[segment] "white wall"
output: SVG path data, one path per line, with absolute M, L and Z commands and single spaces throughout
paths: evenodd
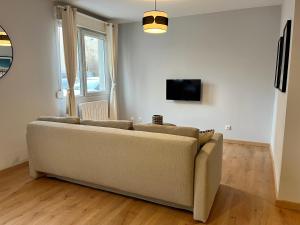
M 274 94 L 273 84 L 276 59 L 277 42 L 280 26 L 280 7 L 276 6 L 233 11 L 203 15 L 191 16 L 171 19 L 168 33 L 161 35 L 151 35 L 143 33 L 141 23 L 124 24 L 120 26 L 119 47 L 119 96 L 121 117 L 128 119 L 133 115 L 137 121 L 140 116 L 143 122 L 150 122 L 152 114 L 162 114 L 167 122 L 207 129 L 213 128 L 224 133 L 226 138 L 270 143 L 273 110 Z M 165 91 L 165 82 L 166 78 L 200 78 L 204 81 L 203 99 L 201 103 L 176 102 L 166 101 Z M 226 133 L 223 128 L 227 124 L 232 125 L 232 131 Z
M 287 20 L 292 18 L 293 26 L 292 41 L 291 45 L 289 70 L 288 77 L 288 90 L 286 94 L 278 92 L 276 94 L 275 111 L 277 116 L 274 121 L 274 131 L 273 144 L 272 146 L 274 162 L 276 169 L 276 175 L 277 197 L 280 200 L 295 202 L 300 203 L 300 174 L 299 176 L 300 166 L 299 162 L 300 154 L 300 117 L 299 119 L 300 111 L 299 103 L 300 95 L 299 91 L 300 85 L 300 61 L 299 63 L 300 55 L 300 2 L 293 0 L 285 0 L 284 2 L 282 14 L 282 30 Z
M 272 152 L 273 156 L 275 173 L 275 179 L 277 194 L 278 194 L 281 172 L 282 154 L 284 141 L 285 129 L 286 108 L 287 106 L 288 86 L 287 88 L 287 93 L 283 93 L 277 89 L 275 92 L 274 110 L 273 127 L 273 131 L 271 145 Z M 293 21 L 295 6 L 295 0 L 285 0 L 282 6 L 280 35 L 282 35 L 283 30 L 287 20 L 292 19 Z
M 14 165 L 27 159 L 26 141 L 25 140 L 26 124 L 40 115 L 57 115 L 59 112 L 59 103 L 55 97 L 55 92 L 58 88 L 57 73 L 56 52 L 53 10 L 51 1 L 42 0 L 1 0 L 0 15 L 0 23 L 7 32 L 12 41 L 14 49 L 14 60 L 11 69 L 6 76 L 0 79 L 0 170 Z

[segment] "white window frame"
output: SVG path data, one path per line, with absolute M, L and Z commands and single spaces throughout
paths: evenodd
M 107 54 L 106 43 L 107 39 L 105 34 L 87 29 L 88 28 L 79 27 L 78 30 L 78 36 L 79 52 L 78 50 L 79 56 L 79 69 L 82 87 L 81 85 L 81 92 L 84 95 L 80 95 L 86 97 L 109 95 L 109 80 L 107 64 Z M 104 46 L 105 44 L 104 53 L 104 61 L 105 69 L 104 67 L 105 73 L 105 91 L 101 91 L 90 93 L 88 92 L 87 85 L 87 77 L 86 70 L 83 68 L 86 68 L 85 55 L 85 50 L 84 35 L 87 34 L 90 36 L 98 38 L 104 40 Z
M 106 34 L 101 32 L 88 29 L 81 26 L 77 26 L 78 41 L 77 45 L 78 49 L 78 60 L 79 74 L 76 75 L 80 77 L 80 95 L 74 96 L 81 102 L 92 100 L 103 99 L 108 99 L 110 92 L 110 77 L 108 72 L 107 57 L 107 41 Z M 105 69 L 105 91 L 94 92 L 92 93 L 88 93 L 87 88 L 86 75 L 86 71 L 82 69 L 85 68 L 85 60 L 84 39 L 83 41 L 84 34 L 88 34 L 95 37 L 100 38 L 105 41 L 104 59 Z M 57 41 L 58 60 L 59 64 L 58 68 L 59 70 L 58 82 L 60 94 L 60 96 L 64 98 L 67 97 L 63 94 L 62 79 L 61 71 L 61 67 L 60 40 L 58 28 L 62 26 L 61 21 L 62 20 L 58 20 L 57 23 L 56 33 Z

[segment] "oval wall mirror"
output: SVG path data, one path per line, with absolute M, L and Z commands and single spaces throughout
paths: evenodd
M 8 72 L 12 64 L 13 58 L 13 53 L 12 44 L 10 39 L 8 35 L 4 29 L 0 26 L 0 79 Z

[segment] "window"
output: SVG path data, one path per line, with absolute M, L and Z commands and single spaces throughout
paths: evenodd
M 86 85 L 86 93 L 89 94 L 93 93 L 102 92 L 106 90 L 105 77 L 105 41 L 104 36 L 97 33 L 85 30 L 82 30 L 80 36 L 81 36 L 80 41 L 81 39 L 82 49 L 84 48 L 84 52 L 80 55 L 85 59 L 82 60 L 82 64 L 84 68 L 83 71 L 84 76 Z
M 78 69 L 76 81 L 74 86 L 75 96 L 89 96 L 100 95 L 107 92 L 108 87 L 107 82 L 107 71 L 105 55 L 106 48 L 105 47 L 105 35 L 98 32 L 92 31 L 84 28 L 78 27 Z M 64 96 L 66 96 L 68 87 L 68 83 L 67 79 L 64 55 L 63 39 L 62 28 L 60 24 L 58 27 L 59 50 L 60 56 L 60 77 L 61 89 L 63 92 Z

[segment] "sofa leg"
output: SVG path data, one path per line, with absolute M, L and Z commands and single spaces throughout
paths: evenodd
M 204 216 L 200 213 L 193 211 L 193 218 L 195 221 L 199 221 L 205 224 L 206 223 L 208 219 L 208 215 L 206 216 Z
M 41 172 L 36 171 L 34 168 L 30 167 L 29 169 L 29 173 L 32 178 L 37 179 L 44 176 L 45 174 Z

